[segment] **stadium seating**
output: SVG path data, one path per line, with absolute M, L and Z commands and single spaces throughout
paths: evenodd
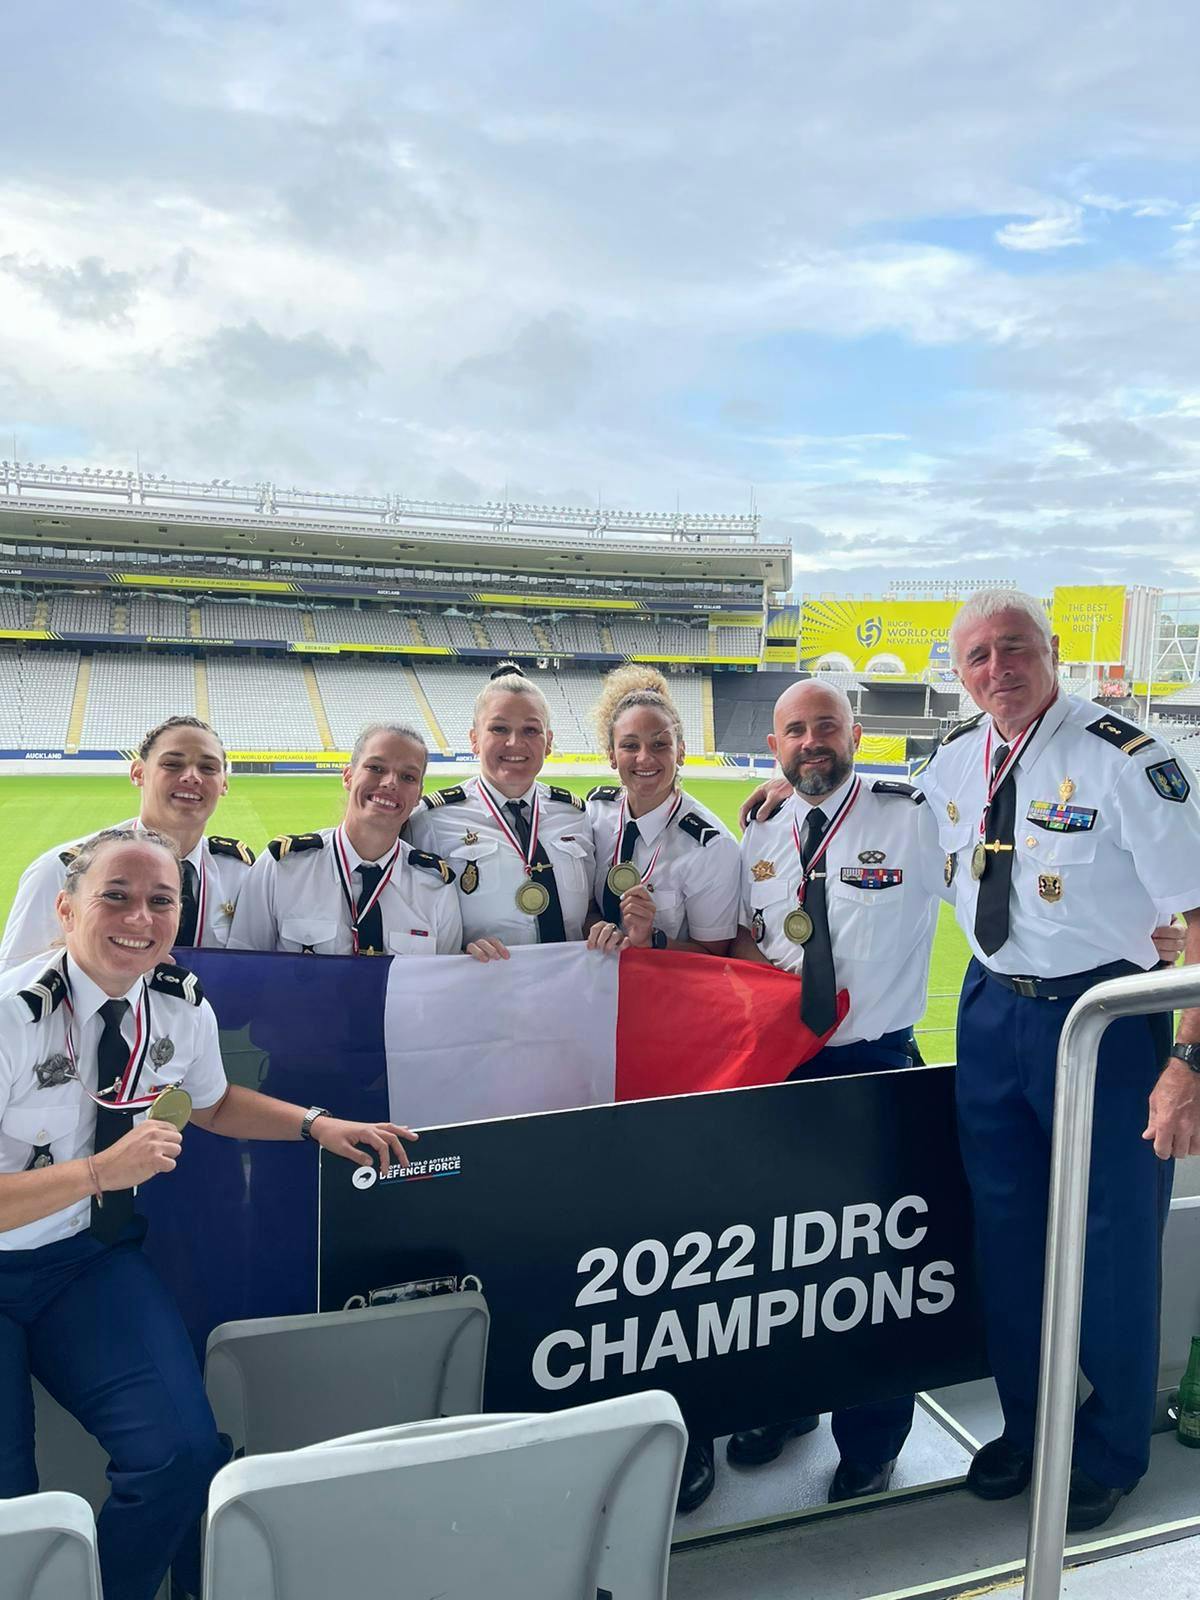
M 428 739 L 425 716 L 412 690 L 406 669 L 400 664 L 389 660 L 316 659 L 313 665 L 335 747 L 349 750 L 362 727 L 373 720 L 410 724 Z
M 0 1500 L 0 1600 L 100 1600 L 101 1592 L 95 1521 L 90 1505 L 75 1493 L 49 1492 Z
M 92 660 L 91 679 L 80 744 L 82 749 L 124 749 L 136 747 L 146 731 L 170 715 L 195 714 L 195 673 L 191 656 L 160 653 L 130 653 L 108 651 L 96 653 Z
M 111 631 L 111 596 L 107 593 L 76 592 L 67 590 L 52 592 L 50 597 L 49 625 L 52 630 L 60 632 L 103 634 Z
M 0 747 L 15 749 L 60 749 L 65 745 L 80 657 L 77 650 L 0 650 Z
M 397 611 L 377 607 L 359 608 L 325 606 L 314 608 L 311 615 L 316 641 L 338 643 L 346 642 L 409 645 L 417 642 L 406 616 Z
M 210 656 L 207 667 L 211 720 L 228 748 L 275 750 L 320 750 L 322 743 L 299 663 L 284 658 Z
M 208 638 L 259 639 L 298 641 L 305 637 L 299 608 L 263 602 L 243 602 L 205 601 L 200 607 L 202 634 Z
M 189 633 L 189 614 L 192 603 L 184 597 L 172 595 L 145 595 L 136 593 L 120 599 L 126 605 L 127 619 L 126 631 L 129 635 L 147 636 L 187 637 Z
M 718 626 L 712 632 L 710 647 L 717 655 L 728 655 L 759 658 L 761 632 L 756 628 L 747 626 Z
M 28 628 L 32 626 L 31 620 L 33 607 L 32 597 L 25 593 L 19 594 L 14 591 L 0 590 L 0 628 L 11 629 Z

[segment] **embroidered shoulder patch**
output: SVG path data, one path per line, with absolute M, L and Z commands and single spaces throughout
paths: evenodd
M 444 859 L 433 853 L 413 849 L 409 851 L 408 859 L 411 865 L 438 874 L 443 884 L 449 884 L 455 881 L 455 872 Z
M 679 818 L 677 825 L 681 830 L 693 838 L 703 847 L 719 837 L 719 831 L 696 812 L 688 812 Z
M 925 794 L 906 782 L 890 780 L 876 780 L 872 785 L 872 792 L 876 794 L 889 795 L 907 798 L 916 804 L 925 803 Z
M 252 866 L 256 858 L 252 849 L 243 841 L 229 837 L 217 836 L 208 836 L 208 846 L 210 853 L 241 860 L 246 866 Z
M 56 967 L 51 967 L 27 988 L 18 991 L 19 997 L 29 1009 L 33 1022 L 46 1021 L 65 997 L 66 987 L 62 974 Z
M 1152 736 L 1134 725 L 1107 714 L 1087 726 L 1087 731 L 1103 739 L 1129 755 L 1133 755 L 1154 742 Z
M 622 791 L 619 785 L 595 786 L 587 795 L 587 801 L 595 800 L 613 801 L 619 798 Z
M 463 803 L 467 798 L 464 788 L 460 786 L 453 786 L 424 796 L 422 804 L 425 808 L 430 809 L 449 804 Z
M 270 841 L 267 848 L 276 861 L 281 861 L 290 854 L 324 848 L 324 837 L 318 832 L 304 834 L 279 836 Z
M 158 964 L 148 982 L 151 989 L 181 999 L 194 1006 L 199 1006 L 204 998 L 199 979 L 194 973 L 178 965 L 164 962 Z
M 1154 789 L 1166 800 L 1182 803 L 1186 801 L 1190 794 L 1190 784 L 1176 759 L 1171 759 L 1146 769 L 1146 775 Z
M 549 786 L 548 791 L 549 798 L 558 802 L 568 804 L 582 812 L 585 808 L 585 802 L 577 795 L 565 788 L 557 786 Z
M 940 741 L 941 745 L 947 745 L 977 727 L 982 719 L 984 713 L 980 712 L 975 715 L 955 725 Z

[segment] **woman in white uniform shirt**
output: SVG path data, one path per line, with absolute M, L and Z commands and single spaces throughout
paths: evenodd
M 172 839 L 184 865 L 183 899 L 177 943 L 181 947 L 222 947 L 228 942 L 235 906 L 255 858 L 243 841 L 203 831 L 221 799 L 228 791 L 228 759 L 216 731 L 194 715 L 172 716 L 146 734 L 130 767 L 130 781 L 141 793 L 139 816 L 116 825 L 124 829 L 146 828 Z M 59 844 L 36 858 L 22 874 L 0 946 L 0 967 L 8 967 L 42 954 L 59 935 L 55 906 L 72 854 L 84 840 L 76 839 Z
M 593 789 L 586 803 L 596 846 L 593 925 L 621 929 L 632 946 L 724 955 L 736 935 L 740 897 L 740 864 L 737 844 L 723 822 L 680 787 L 679 778 L 685 755 L 682 721 L 661 672 L 632 664 L 609 673 L 594 713 L 597 733 L 622 783 Z
M 462 953 L 462 933 L 451 868 L 440 857 L 415 848 L 399 836 L 421 795 L 428 751 L 420 734 L 403 724 L 373 723 L 360 733 L 342 777 L 346 798 L 344 819 L 338 827 L 275 838 L 257 862 L 240 899 L 229 942 L 230 949 L 335 955 L 386 954 L 409 956 Z
M 470 744 L 480 763 L 480 774 L 463 784 L 427 796 L 409 823 L 409 834 L 418 845 L 445 858 L 454 870 L 467 952 L 483 960 L 506 956 L 509 946 L 582 940 L 591 898 L 594 861 L 591 828 L 581 800 L 568 790 L 536 781 L 553 744 L 549 705 L 541 691 L 511 662 L 497 668 L 475 702 Z M 588 942 L 602 948 L 619 948 L 623 938 L 612 929 L 598 931 Z
M 233 1138 L 312 1141 L 359 1164 L 404 1162 L 405 1127 L 344 1121 L 226 1083 L 215 1018 L 193 974 L 167 961 L 179 920 L 181 871 L 173 842 L 154 832 L 108 830 L 83 843 L 71 863 L 56 908 L 65 950 L 39 957 L 8 976 L 15 986 L 0 1001 L 0 1498 L 37 1492 L 31 1374 L 107 1449 L 112 1496 L 98 1515 L 98 1542 L 105 1593 L 115 1600 L 152 1600 L 181 1540 L 203 1511 L 211 1477 L 225 1459 L 187 1331 L 169 1293 L 139 1249 L 146 1227 L 135 1211 L 133 1190 L 187 1158 L 181 1133 L 152 1102 L 169 1092 L 180 1122 L 189 1110 L 196 1125 Z

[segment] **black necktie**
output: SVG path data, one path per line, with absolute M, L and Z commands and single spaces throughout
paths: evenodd
M 624 826 L 617 862 L 633 862 L 635 848 L 640 835 L 637 821 L 630 817 Z M 602 909 L 605 920 L 620 927 L 620 897 L 613 892 L 606 880 L 602 895 Z
M 812 933 L 803 948 L 801 1020 L 815 1035 L 823 1035 L 833 1027 L 836 1020 L 836 981 L 828 916 L 823 860 L 816 873 L 808 880 L 803 907 L 813 921 Z M 828 820 L 820 808 L 813 808 L 806 819 L 801 846 L 801 863 L 807 869 L 826 831 Z
M 986 870 L 980 881 L 974 926 L 977 942 L 986 954 L 993 955 L 1006 941 L 1009 934 L 1010 893 L 1014 851 L 1013 847 L 1016 815 L 1016 787 L 1015 770 L 1011 767 L 988 809 L 984 843 L 997 843 L 1007 848 L 988 850 Z M 1010 754 L 1008 745 L 1000 745 L 993 754 L 992 779 Z
M 179 927 L 175 942 L 177 946 L 190 948 L 194 946 L 196 941 L 198 906 L 196 894 L 197 874 L 194 865 L 189 861 L 183 861 L 182 867 L 181 911 Z
M 382 953 L 384 948 L 382 914 L 378 900 L 368 911 L 364 909 L 382 879 L 383 867 L 362 863 L 358 869 L 362 885 L 358 899 L 356 921 L 359 953 Z
M 550 896 L 549 904 L 537 917 L 540 944 L 566 942 L 565 928 L 556 879 L 545 850 L 539 840 L 531 860 L 531 866 L 541 866 L 544 870 L 532 874 L 533 881 L 543 884 Z M 514 831 L 527 858 L 531 834 L 531 823 L 528 813 L 528 803 L 523 800 L 510 800 L 503 806 L 511 820 Z
M 120 1030 L 129 1003 L 123 999 L 110 999 L 101 1006 L 99 1013 L 104 1023 L 98 1047 L 98 1093 L 113 1099 L 115 1085 L 123 1075 L 129 1062 L 129 1047 Z M 105 1191 L 102 1204 L 93 1196 L 91 1207 L 90 1233 L 103 1243 L 112 1245 L 133 1216 L 133 1189 Z M 98 1155 L 120 1139 L 132 1127 L 132 1113 L 110 1111 L 97 1107 L 93 1152 Z

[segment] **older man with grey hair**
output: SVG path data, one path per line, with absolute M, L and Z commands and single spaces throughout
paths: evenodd
M 1067 697 L 1057 679 L 1057 644 L 1041 603 L 1014 590 L 974 594 L 955 617 L 950 636 L 952 664 L 980 711 L 947 734 L 918 780 L 935 818 L 959 921 L 973 952 L 960 999 L 956 1080 L 961 1148 L 973 1195 L 990 1356 L 1004 1412 L 1004 1432 L 977 1452 L 967 1486 L 983 1498 L 1004 1499 L 1022 1491 L 1030 1479 L 1035 1416 L 1054 1083 L 1059 1033 L 1076 998 L 1107 977 L 1150 970 L 1158 957 L 1152 936 L 1161 913 L 1182 913 L 1187 920 L 1186 960 L 1200 960 L 1200 808 L 1192 777 L 1163 742 L 1084 699 Z M 1173 1158 L 1200 1152 L 1200 1009 L 1182 1014 L 1173 1044 L 1170 1014 L 1119 1019 L 1103 1035 L 1097 1081 L 1080 1363 L 1093 1389 L 1077 1416 L 1068 1528 L 1099 1527 L 1146 1471 L 1157 1380 L 1160 1240 L 1170 1195 Z

